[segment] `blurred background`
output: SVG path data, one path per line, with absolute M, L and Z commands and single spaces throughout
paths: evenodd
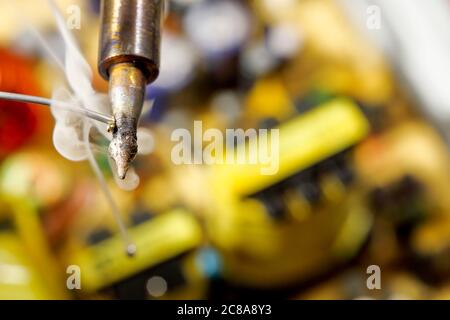
M 161 71 L 158 79 L 147 88 L 147 98 L 154 106 L 142 116 L 141 124 L 150 130 L 154 143 L 151 154 L 137 157 L 134 165 L 141 179 L 138 189 L 124 192 L 115 185 L 106 154 L 97 151 L 96 156 L 138 251 L 135 257 L 126 257 L 111 211 L 87 162 L 72 162 L 57 154 L 52 142 L 53 119 L 47 107 L 0 100 L 0 299 L 193 299 L 263 297 L 282 299 L 450 299 L 450 2 L 446 0 L 172 0 L 168 1 L 161 46 Z M 49 60 L 25 22 L 38 28 L 58 56 L 65 50 L 46 0 L 0 0 L 0 90 L 48 97 L 65 76 Z M 235 165 L 173 165 L 170 135 L 177 127 L 192 130 L 195 119 L 203 121 L 203 128 L 280 128 L 279 173 L 267 177 Z M 56 3 L 69 20 L 80 8 L 80 27 L 71 29 L 94 72 L 93 86 L 100 92 L 107 92 L 108 85 L 97 73 L 99 1 L 63 0 Z M 381 290 L 367 288 L 368 267 L 374 265 L 381 267 Z M 80 274 L 80 289 L 73 277 Z

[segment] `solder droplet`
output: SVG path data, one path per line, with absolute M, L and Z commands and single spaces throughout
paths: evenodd
M 136 245 L 134 244 L 129 244 L 126 249 L 126 254 L 127 252 L 128 257 L 133 257 L 136 253 Z

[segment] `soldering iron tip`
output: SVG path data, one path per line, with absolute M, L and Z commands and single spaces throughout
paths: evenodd
M 137 144 L 136 130 L 130 121 L 122 121 L 121 126 L 118 126 L 116 130 L 113 134 L 113 138 L 110 144 L 109 149 L 109 153 L 111 157 L 114 161 L 116 165 L 117 169 L 117 174 L 120 179 L 125 179 L 126 174 L 128 170 L 130 164 L 136 156 L 138 147 Z
M 125 165 L 120 165 L 116 168 L 118 168 L 117 174 L 118 172 L 118 176 L 121 180 L 125 179 L 127 171 L 128 171 L 128 167 Z

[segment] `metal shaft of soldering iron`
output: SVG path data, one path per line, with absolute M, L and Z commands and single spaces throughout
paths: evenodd
M 131 162 L 137 153 L 137 139 L 136 132 L 145 96 L 146 85 L 155 80 L 159 72 L 161 28 L 164 0 L 102 0 L 102 20 L 100 36 L 100 48 L 98 66 L 100 74 L 109 82 L 109 94 L 115 121 L 115 128 L 113 132 L 113 139 L 109 148 L 109 153 L 115 162 L 118 169 L 118 176 L 123 179 Z

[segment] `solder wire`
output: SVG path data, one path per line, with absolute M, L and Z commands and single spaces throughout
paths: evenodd
M 136 245 L 132 241 L 122 220 L 119 209 L 109 189 L 102 173 L 96 161 L 91 149 L 87 148 L 88 159 L 100 185 L 109 204 L 112 210 L 112 213 L 117 225 L 118 225 L 121 236 L 125 245 L 125 251 L 128 256 L 133 256 L 136 251 Z M 86 145 L 89 145 L 89 134 L 91 127 L 90 123 L 84 126 L 84 131 L 83 138 Z
M 54 105 L 55 106 L 70 112 L 78 113 L 89 118 L 109 125 L 114 122 L 113 117 L 85 108 L 77 107 L 65 102 L 52 100 L 47 98 L 29 95 L 6 92 L 0 91 L 0 99 L 12 101 L 16 101 L 21 102 L 38 104 L 48 106 Z

